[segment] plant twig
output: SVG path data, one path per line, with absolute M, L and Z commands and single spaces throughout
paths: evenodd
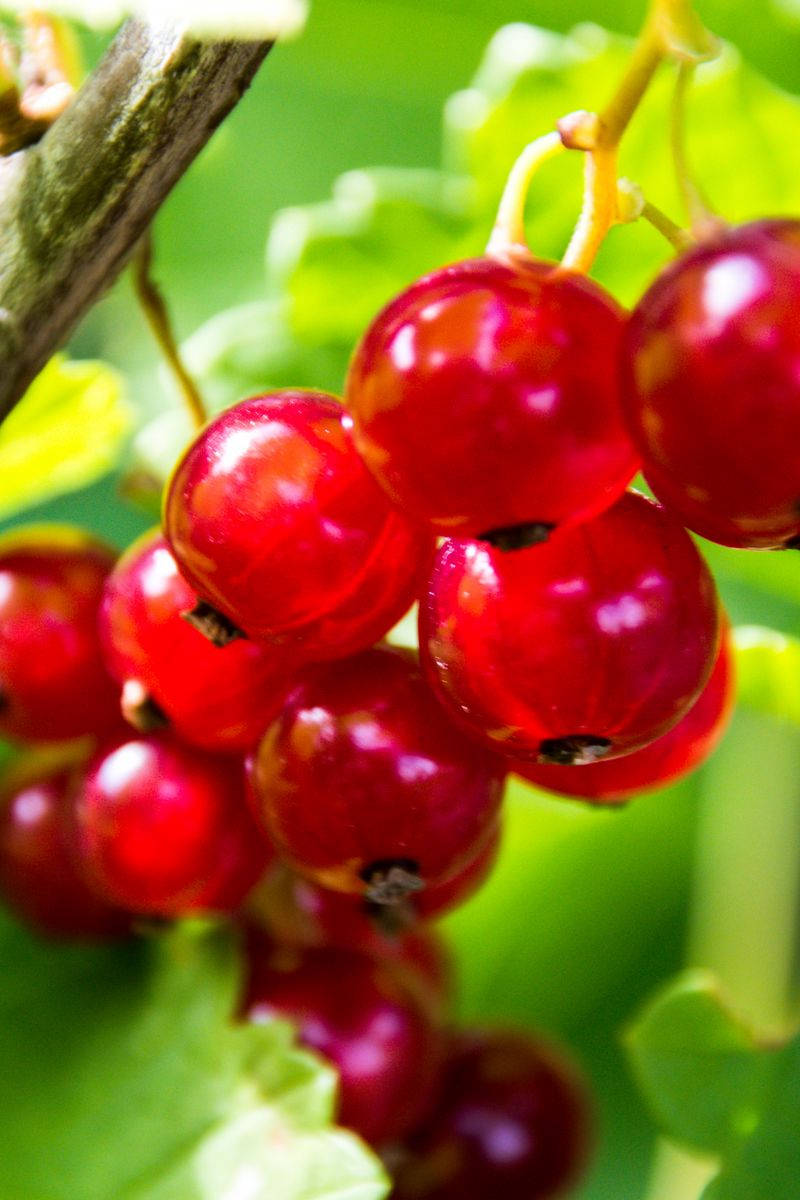
M 132 21 L 125 25 L 101 63 L 71 104 L 37 145 L 0 162 L 0 417 L 5 416 L 55 350 L 63 344 L 83 314 L 122 270 L 167 194 L 243 94 L 270 47 L 269 42 L 200 42 L 174 30 Z

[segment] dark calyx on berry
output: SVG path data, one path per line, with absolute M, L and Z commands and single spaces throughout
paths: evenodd
M 246 638 L 246 634 L 228 618 L 207 602 L 200 600 L 194 609 L 181 614 L 186 621 L 196 629 L 215 646 L 222 648 L 239 638 Z
M 606 738 L 589 735 L 572 735 L 563 738 L 543 740 L 539 747 L 538 762 L 568 765 L 581 765 L 595 762 L 607 755 L 613 743 Z
M 554 523 L 540 522 L 532 522 L 523 524 L 491 529 L 479 535 L 478 540 L 486 541 L 499 551 L 508 552 L 523 549 L 546 542 L 555 528 Z
M 365 896 L 370 905 L 385 906 L 400 906 L 410 896 L 422 890 L 425 885 L 418 873 L 418 863 L 407 859 L 376 861 L 362 870 L 361 875 L 366 885 Z

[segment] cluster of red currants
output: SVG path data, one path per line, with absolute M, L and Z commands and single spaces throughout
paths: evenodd
M 355 352 L 344 401 L 313 391 L 280 391 L 240 402 L 210 423 L 183 454 L 167 490 L 162 533 L 148 534 L 119 560 L 86 536 L 54 529 L 11 534 L 0 548 L 0 730 L 33 742 L 91 738 L 37 757 L 32 776 L 11 775 L 0 819 L 0 887 L 11 907 L 48 933 L 83 936 L 129 929 L 132 915 L 167 918 L 201 912 L 246 912 L 248 980 L 241 1011 L 253 1020 L 278 1012 L 296 1019 L 303 1039 L 335 1061 L 341 1078 L 341 1119 L 377 1145 L 393 1144 L 399 1197 L 494 1196 L 503 1170 L 509 1196 L 554 1196 L 572 1175 L 586 1141 L 584 1107 L 571 1077 L 542 1047 L 513 1035 L 443 1036 L 447 975 L 436 939 L 415 927 L 465 900 L 487 875 L 496 852 L 503 779 L 510 769 L 553 791 L 609 804 L 672 780 L 701 762 L 719 738 L 732 704 L 729 634 L 709 570 L 683 525 L 731 546 L 792 546 L 800 536 L 800 471 L 786 454 L 800 428 L 800 331 L 791 309 L 800 288 L 800 225 L 784 220 L 717 232 L 669 267 L 628 317 L 601 288 L 582 276 L 515 252 L 456 264 L 417 282 L 380 313 Z M 420 600 L 419 654 L 378 642 Z M 626 489 L 639 465 L 665 506 Z

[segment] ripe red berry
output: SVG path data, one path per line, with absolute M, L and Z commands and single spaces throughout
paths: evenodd
M 283 391 L 243 401 L 214 420 L 188 449 L 171 479 L 165 505 L 165 532 L 181 570 L 200 598 L 254 639 L 297 641 L 307 658 L 338 657 L 365 647 L 387 632 L 413 602 L 432 551 L 431 535 L 392 509 L 364 467 L 352 442 L 349 418 L 335 398 L 318 392 Z
M 0 807 L 0 896 L 16 917 L 47 938 L 93 940 L 121 936 L 129 930 L 129 917 L 97 897 L 79 874 L 70 852 L 68 833 L 68 812 L 75 783 L 75 768 L 62 764 L 40 765 L 20 776 L 16 773 L 6 780 Z
M 471 541 L 450 541 L 440 547 L 429 589 L 420 613 L 420 648 L 424 668 L 451 715 L 482 740 L 512 756 L 572 764 L 630 752 L 661 736 L 686 712 L 704 687 L 716 658 L 719 635 L 718 603 L 712 577 L 686 532 L 664 509 L 636 493 L 627 493 L 608 511 L 579 527 L 563 531 L 545 545 L 508 555 Z
M 445 1069 L 444 1084 L 434 1111 L 409 1140 L 409 1154 L 399 1170 L 393 1200 L 540 1200 L 562 1195 L 580 1174 L 585 1162 L 589 1140 L 589 1113 L 584 1091 L 574 1070 L 551 1048 L 523 1033 L 488 1032 L 465 1033 L 456 1038 Z
M 257 754 L 255 776 L 259 814 L 280 852 L 301 872 L 333 889 L 363 895 L 379 904 L 399 902 L 422 886 L 432 887 L 451 879 L 477 855 L 493 831 L 502 792 L 504 767 L 495 755 L 472 743 L 451 724 L 422 678 L 415 656 L 410 651 L 384 646 L 310 672 L 266 735 Z
M 729 635 L 725 632 L 712 674 L 699 697 L 689 710 L 671 730 L 648 745 L 623 757 L 576 766 L 526 762 L 510 763 L 510 768 L 537 786 L 562 795 L 585 799 L 598 804 L 622 803 L 637 793 L 655 789 L 676 781 L 702 764 L 714 750 L 726 728 L 735 700 L 735 682 L 733 653 Z
M 522 260 L 510 265 L 488 257 L 451 265 L 416 282 L 378 315 L 356 351 L 346 384 L 346 403 L 354 418 L 356 443 L 365 461 L 393 501 L 406 512 L 429 521 L 440 534 L 481 537 L 490 533 L 499 544 L 516 545 L 544 539 L 552 528 L 589 517 L 612 504 L 636 471 L 637 457 L 623 421 L 618 392 L 618 357 L 624 315 L 613 299 L 591 280 L 544 262 Z
M 107 899 L 136 912 L 171 917 L 202 907 L 221 907 L 213 889 L 221 887 L 219 872 L 229 872 L 228 857 L 235 853 L 246 878 L 245 892 L 253 883 L 252 857 L 260 853 L 265 866 L 271 855 L 270 847 L 254 841 L 255 829 L 240 813 L 245 804 L 242 764 L 236 759 L 219 757 L 185 747 L 164 734 L 136 737 L 100 751 L 89 764 L 75 807 L 75 843 L 81 866 L 88 881 Z M 241 831 L 243 841 L 235 842 L 236 830 Z M 213 904 L 206 896 L 212 888 Z
M 122 686 L 123 711 L 134 726 L 144 732 L 168 724 L 181 739 L 212 750 L 246 749 L 254 744 L 281 708 L 295 668 L 288 651 L 240 639 L 221 649 L 200 637 L 181 616 L 195 606 L 196 596 L 179 572 L 174 558 L 159 531 L 150 531 L 126 551 L 106 581 L 100 613 L 100 630 L 108 668 Z
M 441 1035 L 424 1003 L 403 982 L 396 970 L 367 956 L 341 950 L 296 951 L 270 948 L 264 938 L 255 938 L 249 945 L 249 978 L 243 1008 L 245 1018 L 262 1022 L 278 1015 L 295 1021 L 301 1042 L 327 1057 L 338 1070 L 340 1083 L 338 1121 L 376 1145 L 404 1135 L 424 1113 L 437 1081 L 443 1049 Z
M 79 529 L 65 526 L 34 526 L 7 533 L 0 541 L 0 733 L 28 740 L 63 740 L 88 734 L 105 735 L 119 728 L 118 691 L 105 670 L 97 629 L 97 613 L 104 581 L 115 559 L 112 550 Z
M 738 547 L 767 548 L 791 545 L 800 535 L 800 460 L 794 451 L 800 437 L 800 329 L 796 317 L 800 294 L 800 221 L 773 220 L 727 229 L 687 252 L 655 281 L 634 310 L 626 332 L 623 350 L 625 405 L 632 433 L 643 456 L 645 474 L 655 493 L 693 530 L 717 542 Z
M 247 915 L 272 936 L 277 944 L 299 948 L 328 948 L 357 951 L 400 968 L 417 986 L 421 984 L 440 1012 L 451 998 L 452 974 L 450 959 L 440 938 L 429 928 L 408 928 L 401 919 L 394 925 L 380 919 L 383 909 L 376 912 L 359 897 L 332 891 L 299 876 L 284 864 L 278 864 L 267 876 L 247 903 Z

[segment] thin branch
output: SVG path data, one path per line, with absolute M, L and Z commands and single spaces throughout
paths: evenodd
M 0 162 L 0 418 L 5 416 L 55 350 L 64 343 L 83 314 L 119 274 L 167 194 L 243 94 L 270 47 L 268 42 L 199 42 L 173 30 L 132 21 L 123 28 L 100 65 L 73 102 L 37 145 Z

